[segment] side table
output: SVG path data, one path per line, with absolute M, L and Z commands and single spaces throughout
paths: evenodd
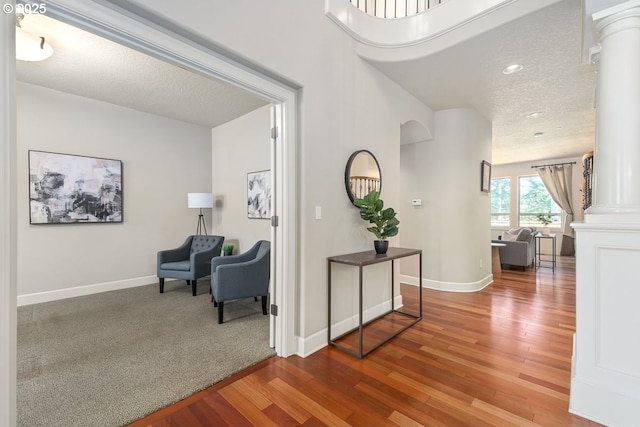
M 386 254 L 378 254 L 374 251 L 369 251 L 328 257 L 328 330 L 327 334 L 328 344 L 356 357 L 361 358 L 378 348 L 385 343 L 422 319 L 422 250 L 390 247 Z M 332 337 L 331 331 L 332 321 L 331 299 L 332 289 L 332 275 L 331 268 L 333 263 L 344 264 L 359 267 L 359 325 L 337 337 Z M 364 323 L 363 318 L 363 267 L 384 262 L 391 262 L 391 310 Z M 394 260 L 414 255 L 419 255 L 419 316 L 394 309 Z M 365 351 L 363 347 L 363 330 L 365 325 L 383 317 L 391 313 L 397 313 L 408 317 L 414 320 L 393 332 Z M 357 330 L 358 332 L 358 352 L 354 351 L 339 344 L 335 341 Z
M 505 247 L 506 245 L 505 243 L 501 243 L 493 241 L 491 242 L 492 249 L 492 274 L 498 274 L 502 272 L 501 266 L 500 253 L 499 251 L 500 247 Z
M 544 267 L 551 268 L 555 273 L 556 259 L 556 235 L 552 233 L 546 235 L 539 232 L 534 235 L 535 241 L 535 260 L 536 268 Z M 548 254 L 542 254 L 541 249 L 541 245 L 542 239 L 550 239 L 552 247 L 552 253 L 549 259 Z M 542 265 L 542 263 L 548 263 L 551 265 Z

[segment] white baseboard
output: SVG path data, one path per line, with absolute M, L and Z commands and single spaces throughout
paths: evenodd
M 324 329 L 307 337 L 297 337 L 297 355 L 304 358 L 323 348 L 328 345 L 327 328 Z M 332 325 L 332 336 L 336 337 L 358 326 L 360 317 L 356 314 L 347 319 Z M 387 312 L 391 309 L 391 302 L 389 300 L 367 310 L 363 314 L 363 318 L 365 322 L 370 319 L 377 317 Z M 402 296 L 399 295 L 394 298 L 394 308 L 398 309 L 402 307 Z
M 436 281 L 424 278 L 422 280 L 422 287 L 424 288 L 452 292 L 476 292 L 481 290 L 492 283 L 493 283 L 493 275 L 491 274 L 478 281 L 465 283 L 459 282 L 452 282 Z M 418 286 L 419 282 L 419 278 L 414 276 L 400 275 L 400 279 L 401 283 Z
M 148 285 L 158 281 L 156 276 L 141 277 L 123 280 L 88 285 L 29 294 L 21 295 L 17 296 L 17 306 L 22 306 L 82 296 L 122 289 Z

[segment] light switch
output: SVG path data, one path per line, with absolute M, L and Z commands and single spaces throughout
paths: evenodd
M 322 210 L 321 206 L 316 206 L 315 209 L 315 218 L 316 220 L 320 220 L 322 217 Z
M 421 206 L 422 204 L 422 200 L 420 199 L 412 199 L 411 203 L 412 203 L 413 206 Z

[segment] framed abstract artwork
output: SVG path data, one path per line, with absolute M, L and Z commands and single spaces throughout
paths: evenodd
M 247 174 L 247 212 L 248 218 L 255 219 L 270 219 L 271 215 L 271 174 L 270 170 L 251 172 Z
M 29 150 L 29 178 L 30 224 L 106 223 L 119 223 L 123 221 L 122 186 L 122 162 L 118 160 L 48 152 Z

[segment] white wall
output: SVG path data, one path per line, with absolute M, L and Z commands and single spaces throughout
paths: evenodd
M 582 221 L 584 218 L 584 212 L 582 209 L 581 191 L 582 185 L 582 157 L 573 158 L 549 159 L 532 162 L 526 162 L 496 165 L 492 165 L 492 178 L 511 178 L 511 186 L 510 227 L 493 227 L 491 230 L 491 236 L 494 240 L 506 230 L 518 227 L 518 195 L 519 177 L 537 175 L 537 171 L 531 167 L 535 165 L 543 165 L 570 162 L 577 162 L 573 165 L 572 184 L 572 202 L 574 210 L 574 221 Z M 559 255 L 562 245 L 562 230 L 558 227 L 551 227 L 551 233 L 556 233 L 556 250 Z M 542 253 L 551 253 L 550 239 L 543 239 Z
M 299 264 L 299 286 L 296 297 L 299 313 L 295 333 L 301 337 L 318 339 L 309 346 L 325 345 L 327 320 L 326 256 L 371 249 L 373 239 L 346 195 L 343 182 L 345 165 L 351 153 L 359 149 L 369 149 L 377 156 L 382 170 L 383 196 L 388 206 L 397 206 L 399 201 L 400 126 L 409 120 L 414 119 L 428 126 L 432 119 L 430 110 L 358 57 L 355 52 L 355 42 L 324 14 L 324 1 L 283 0 L 274 2 L 237 1 L 185 2 L 138 0 L 134 3 L 166 19 L 272 71 L 301 86 L 300 95 L 299 161 L 298 166 L 299 198 L 298 202 L 300 255 L 298 260 L 288 260 Z M 322 206 L 322 219 L 315 220 L 315 206 Z
M 252 247 L 257 240 L 270 240 L 270 219 L 249 219 L 247 215 L 247 172 L 270 170 L 270 106 L 265 106 L 237 119 L 212 129 L 212 181 L 214 197 L 213 223 L 211 234 L 225 235 L 225 243 L 234 243 L 234 254 L 241 253 Z
M 20 305 L 153 282 L 155 278 L 157 250 L 179 246 L 189 234 L 194 234 L 197 223 L 197 211 L 187 208 L 187 192 L 207 192 L 211 190 L 211 138 L 209 129 L 23 83 L 18 83 L 18 176 L 25 178 L 18 181 L 18 292 Z M 29 225 L 28 149 L 117 159 L 123 161 L 123 196 L 124 222 L 119 224 L 79 224 Z
M 446 290 L 461 291 L 476 291 L 491 282 L 490 233 L 489 229 L 490 211 L 489 194 L 480 191 L 480 167 L 482 160 L 491 161 L 491 123 L 473 109 L 456 109 L 435 112 L 435 133 L 432 141 L 403 145 L 401 151 L 401 183 L 400 192 L 401 226 L 408 231 L 401 235 L 402 246 L 423 249 L 423 286 Z M 416 284 L 418 273 L 413 263 L 402 263 L 403 280 Z M 411 199 L 422 199 L 422 206 L 412 206 Z

